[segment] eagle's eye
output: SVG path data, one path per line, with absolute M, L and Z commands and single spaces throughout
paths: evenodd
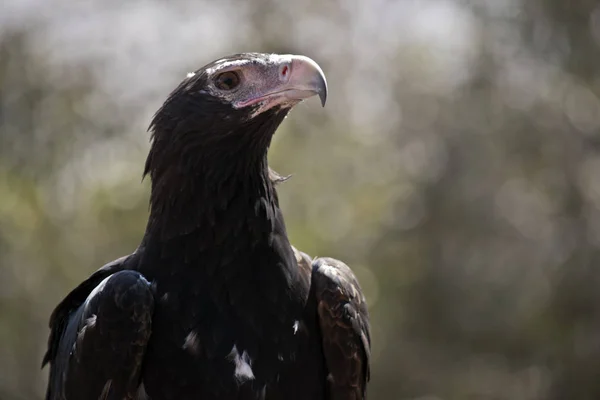
M 238 86 L 240 82 L 239 76 L 236 72 L 232 71 L 228 71 L 223 73 L 222 73 L 217 76 L 214 81 L 215 85 L 218 89 L 225 90 L 231 90 Z

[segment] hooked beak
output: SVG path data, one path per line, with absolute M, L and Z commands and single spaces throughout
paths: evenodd
M 247 98 L 236 102 L 234 106 L 240 108 L 260 103 L 259 109 L 255 110 L 254 116 L 276 106 L 290 108 L 305 99 L 318 95 L 324 107 L 327 96 L 327 84 L 325 76 L 319 65 L 309 57 L 298 55 L 270 55 L 269 64 L 257 72 L 248 67 L 248 74 L 254 74 L 256 84 L 254 89 Z
M 327 84 L 325 76 L 319 65 L 311 59 L 305 56 L 292 55 L 291 58 L 289 76 L 287 83 L 284 87 L 285 88 L 284 95 L 291 100 L 302 100 L 313 96 L 318 95 L 321 101 L 322 106 L 325 106 L 327 95 Z M 280 67 L 280 75 L 285 67 Z

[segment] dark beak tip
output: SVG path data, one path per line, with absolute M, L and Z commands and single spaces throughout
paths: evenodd
M 320 100 L 321 102 L 322 107 L 324 107 L 326 103 L 328 91 L 328 87 L 327 82 L 324 75 L 322 74 L 321 73 L 320 80 L 318 86 L 317 92 Z
M 318 95 L 320 99 L 322 107 L 325 107 L 327 96 L 327 92 L 322 90 L 323 91 L 319 91 Z

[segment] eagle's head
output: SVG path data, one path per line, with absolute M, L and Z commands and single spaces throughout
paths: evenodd
M 220 59 L 211 63 L 188 76 L 191 90 L 201 90 L 228 105 L 235 110 L 239 110 L 245 113 L 249 117 L 254 116 L 275 107 L 290 108 L 302 100 L 315 95 L 319 95 L 322 105 L 326 104 L 327 84 L 323 71 L 314 61 L 305 56 L 250 53 L 246 53 Z
M 241 199 L 240 187 L 249 192 L 260 190 L 262 196 L 270 197 L 270 181 L 263 185 L 263 180 L 270 180 L 266 154 L 273 134 L 293 106 L 310 97 L 318 95 L 324 106 L 327 94 L 327 83 L 323 72 L 317 63 L 305 56 L 252 53 L 243 53 L 219 59 L 189 74 L 171 94 L 156 114 L 151 125 L 153 139 L 145 170 L 151 176 L 153 189 L 151 203 L 158 214 L 193 208 L 192 204 L 203 203 L 203 213 L 217 202 L 230 205 L 233 198 Z
M 161 152 L 161 158 L 175 158 L 175 151 L 179 157 L 201 157 L 209 152 L 215 153 L 247 153 L 254 149 L 259 150 L 267 148 L 273 133 L 292 107 L 307 98 L 318 95 L 323 106 L 326 100 L 327 86 L 325 75 L 317 63 L 305 56 L 252 53 L 243 53 L 216 60 L 189 74 L 171 94 L 156 114 L 151 125 L 153 136 L 153 152 Z M 154 159 L 151 151 L 146 172 L 152 172 Z

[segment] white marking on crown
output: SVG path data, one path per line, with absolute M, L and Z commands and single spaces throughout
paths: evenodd
M 235 344 L 227 357 L 230 360 L 235 364 L 235 370 L 234 374 L 238 381 L 242 382 L 247 380 L 251 380 L 255 378 L 251 367 L 252 361 L 246 351 L 243 351 L 241 357 Z
M 300 321 L 296 320 L 293 325 L 294 336 L 296 334 L 299 328 L 299 322 Z
M 253 60 L 243 59 L 239 59 L 241 60 L 224 61 L 217 64 L 213 67 L 206 70 L 209 75 L 214 73 L 222 69 L 233 67 L 240 67 L 251 63 L 252 61 Z
M 227 69 L 233 67 L 241 67 L 250 64 L 257 64 L 268 65 L 277 63 L 282 62 L 291 62 L 292 56 L 288 54 L 284 55 L 272 54 L 268 54 L 266 59 L 262 57 L 249 59 L 241 59 L 226 61 L 222 61 L 218 62 L 211 68 L 207 69 L 207 74 L 212 74 L 220 70 Z

